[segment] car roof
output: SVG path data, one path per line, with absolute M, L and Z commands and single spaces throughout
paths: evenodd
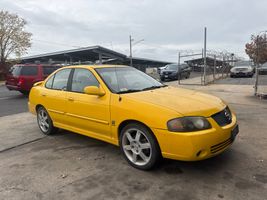
M 93 69 L 104 68 L 121 67 L 128 67 L 130 66 L 122 65 L 74 65 L 70 66 L 64 66 L 64 68 L 89 68 Z
M 16 64 L 13 66 L 27 66 L 25 67 L 30 66 L 47 66 L 58 67 L 63 65 L 55 64 L 41 64 L 31 63 L 27 63 L 25 64 Z

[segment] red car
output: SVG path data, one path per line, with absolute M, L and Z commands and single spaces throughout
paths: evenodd
M 34 83 L 38 82 L 43 80 L 54 71 L 60 68 L 62 66 L 57 65 L 37 64 L 17 64 L 10 68 L 9 72 L 6 77 L 6 87 L 10 90 L 16 90 L 22 93 L 23 94 L 28 94 Z

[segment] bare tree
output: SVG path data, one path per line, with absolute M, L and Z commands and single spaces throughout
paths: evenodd
M 266 62 L 267 62 L 267 40 L 266 33 L 258 35 L 252 35 L 251 37 L 251 41 L 245 45 L 246 49 L 245 50 L 247 54 L 254 62 L 255 63 L 262 64 Z
M 12 14 L 7 11 L 0 11 L 0 74 L 2 70 L 2 72 L 6 72 L 6 63 L 8 58 L 12 55 L 19 57 L 27 52 L 27 50 L 31 45 L 31 38 L 32 34 L 28 32 L 25 31 L 25 25 L 28 23 L 24 19 L 19 17 L 17 14 Z

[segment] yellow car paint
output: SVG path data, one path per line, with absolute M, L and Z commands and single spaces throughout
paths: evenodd
M 36 108 L 40 105 L 46 108 L 53 122 L 54 126 L 108 142 L 115 145 L 119 145 L 119 132 L 121 125 L 128 121 L 136 121 L 141 123 L 148 127 L 153 133 L 160 147 L 163 157 L 179 160 L 192 161 L 205 159 L 221 153 L 230 146 L 231 142 L 227 142 L 231 136 L 231 132 L 237 123 L 236 116 L 232 111 L 232 123 L 221 128 L 210 116 L 223 110 L 227 105 L 220 99 L 211 95 L 185 89 L 168 86 L 163 88 L 133 93 L 121 94 L 112 93 L 94 69 L 102 67 L 115 67 L 111 65 L 98 65 L 94 66 L 80 65 L 78 66 L 63 67 L 66 68 L 82 68 L 90 70 L 94 75 L 98 81 L 105 95 L 99 96 L 85 94 L 59 90 L 46 89 L 45 84 L 49 77 L 61 69 L 58 70 L 49 76 L 45 81 L 35 84 L 30 93 L 28 106 L 31 113 L 36 114 Z M 209 121 L 212 127 L 211 129 L 193 132 L 170 132 L 167 128 L 167 122 L 172 119 L 185 116 L 203 116 Z M 225 144 L 220 150 L 215 153 L 211 153 L 211 147 L 221 143 Z

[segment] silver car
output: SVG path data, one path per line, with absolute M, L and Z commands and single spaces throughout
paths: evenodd
M 259 70 L 259 75 L 267 75 L 267 66 L 264 65 L 260 67 Z
M 249 66 L 237 66 L 239 67 L 235 67 L 231 68 L 230 73 L 230 77 L 253 77 L 254 73 L 253 67 Z

